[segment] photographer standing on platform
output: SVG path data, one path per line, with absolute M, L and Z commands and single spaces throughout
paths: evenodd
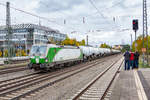
M 134 54 L 134 58 L 135 68 L 136 68 L 140 67 L 138 66 L 139 64 L 139 54 L 137 50 Z
M 125 59 L 125 70 L 129 70 L 130 68 L 130 61 L 129 63 L 130 59 L 130 54 L 127 50 L 124 55 Z

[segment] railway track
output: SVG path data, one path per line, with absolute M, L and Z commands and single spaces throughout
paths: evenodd
M 30 74 L 23 76 L 18 77 L 11 79 L 0 81 L 0 83 L 6 82 L 14 80 L 16 80 L 30 76 L 34 74 L 38 74 L 37 73 L 34 73 Z M 94 60 L 91 62 L 80 63 L 81 66 L 85 64 L 94 63 L 99 60 Z M 62 71 L 67 69 L 68 67 L 63 68 L 65 69 L 56 69 L 52 71 L 57 71 L 57 70 Z M 79 66 L 80 65 L 75 65 L 71 67 Z M 12 69 L 10 68 L 5 68 L 8 69 Z M 16 67 L 12 67 L 15 68 L 16 68 Z M 3 71 L 2 69 L 1 71 Z M 109 60 L 109 57 L 108 58 Z M 107 59 L 107 58 L 106 57 L 106 59 Z M 17 68 L 18 68 L 19 67 L 17 67 Z M 69 66 L 69 68 L 70 68 L 70 67 Z M 5 70 L 5 69 L 4 68 L 4 70 Z M 56 72 L 56 73 L 57 73 L 58 72 Z M 52 72 L 52 74 L 53 74 L 53 73 Z
M 80 90 L 72 97 L 71 98 L 70 100 L 105 100 L 105 98 L 107 95 L 108 93 L 109 95 L 108 91 L 112 84 L 116 76 L 122 65 L 123 61 L 123 59 L 119 60 L 116 64 L 116 62 L 113 63 L 109 66 L 94 79 L 88 84 Z
M 23 65 L 21 66 L 15 66 L 13 67 L 0 69 L 0 75 L 14 72 L 23 71 L 27 69 L 27 66 L 26 68 L 27 65 Z
M 29 62 L 29 59 L 25 59 L 27 60 L 11 60 L 11 63 L 14 64 L 24 63 Z
M 1 82 L 0 87 L 3 87 L 0 90 L 0 99 L 5 100 L 10 100 L 8 99 L 16 100 L 27 96 L 35 92 L 48 86 L 50 86 L 65 79 L 83 71 L 88 69 L 105 61 L 106 60 L 110 59 L 112 57 L 107 57 L 102 60 L 100 59 L 90 62 L 84 63 L 86 64 L 75 65 L 77 67 L 71 67 L 60 70 L 53 72 L 40 75 L 38 74 L 31 75 L 26 77 L 22 77 L 10 80 L 10 81 L 8 80 Z
M 11 73 L 16 72 L 27 70 L 29 68 L 25 67 L 28 65 L 22 65 L 18 66 L 8 67 L 0 69 L 0 75 Z

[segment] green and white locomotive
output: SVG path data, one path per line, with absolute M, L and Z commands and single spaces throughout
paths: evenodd
M 70 64 L 70 63 L 79 62 L 83 60 L 83 54 L 79 47 L 67 46 L 60 46 L 52 44 L 36 44 L 32 46 L 30 53 L 30 64 L 27 66 L 31 69 L 38 70 L 48 70 L 52 68 L 58 67 Z

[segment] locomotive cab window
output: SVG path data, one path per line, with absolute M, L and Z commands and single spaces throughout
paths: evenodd
M 32 46 L 31 53 L 30 51 L 30 56 L 40 56 L 45 57 L 46 55 L 47 46 Z

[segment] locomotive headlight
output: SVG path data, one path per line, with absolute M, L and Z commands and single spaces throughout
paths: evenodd
M 35 58 L 33 57 L 35 56 L 30 56 L 31 59 Z
M 36 63 L 39 63 L 39 58 L 36 58 Z
M 48 62 L 48 60 L 49 59 L 45 58 L 45 62 Z

